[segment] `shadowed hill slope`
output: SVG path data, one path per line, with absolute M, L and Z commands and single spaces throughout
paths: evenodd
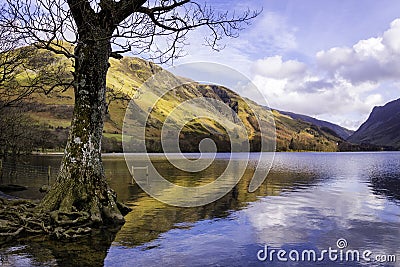
M 374 107 L 369 117 L 360 127 L 355 133 L 348 138 L 348 141 L 360 144 L 365 143 L 383 146 L 393 147 L 395 149 L 400 149 L 400 99 L 392 101 L 383 106 Z

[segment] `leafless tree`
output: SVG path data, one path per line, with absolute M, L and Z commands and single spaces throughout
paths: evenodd
M 5 0 L 4 11 L 0 16 L 0 24 L 12 32 L 22 37 L 24 41 L 37 47 L 47 49 L 70 58 L 73 62 L 74 74 L 75 107 L 67 145 L 57 181 L 40 205 L 41 210 L 52 213 L 53 222 L 63 222 L 69 215 L 76 221 L 90 222 L 91 225 L 109 224 L 120 224 L 124 222 L 116 197 L 106 182 L 100 152 L 106 105 L 106 79 L 110 57 L 121 58 L 121 53 L 129 51 L 146 58 L 162 62 L 170 61 L 184 54 L 183 49 L 187 42 L 188 33 L 192 30 L 201 27 L 208 31 L 205 35 L 205 43 L 215 49 L 219 49 L 219 42 L 223 36 L 236 37 L 241 29 L 259 13 L 247 10 L 238 16 L 224 11 L 219 12 L 201 1 L 178 0 L 27 0 Z M 81 215 L 81 219 L 76 219 L 77 214 Z
M 21 81 L 17 79 L 18 75 L 25 70 L 26 59 L 33 51 L 27 47 L 25 48 L 17 49 L 19 42 L 18 38 L 12 35 L 8 29 L 0 26 L 0 110 L 18 105 L 23 100 L 30 96 L 34 92 L 34 87 L 30 87 L 27 83 L 21 83 Z
M 31 46 L 26 46 L 22 36 L 14 32 L 10 28 L 0 24 L 0 110 L 13 107 L 17 107 L 22 105 L 31 99 L 34 93 L 43 94 L 48 94 L 56 89 L 60 89 L 64 90 L 71 85 L 72 79 L 69 77 L 64 64 L 48 64 L 53 62 L 38 62 L 43 60 L 43 53 L 39 53 L 38 50 Z M 52 56 L 51 61 L 57 61 Z M 0 13 L 5 11 L 0 9 Z
M 43 56 L 45 52 L 40 52 L 32 46 L 26 46 L 21 35 L 9 28 L 0 24 L 0 157 L 4 157 L 8 154 L 15 155 L 32 151 L 35 145 L 40 144 L 39 139 L 43 131 L 43 127 L 33 121 L 25 114 L 32 105 L 28 104 L 34 99 L 35 94 L 47 94 L 56 89 L 60 89 L 62 84 L 70 83 L 72 79 L 66 76 L 64 64 L 48 64 L 53 62 L 47 62 L 43 63 Z M 55 61 L 53 55 L 50 61 Z M 0 12 L 5 12 L 1 8 Z

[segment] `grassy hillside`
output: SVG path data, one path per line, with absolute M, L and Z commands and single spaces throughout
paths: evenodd
M 252 151 L 260 150 L 260 126 L 255 118 L 255 112 L 262 123 L 271 123 L 271 113 L 266 109 L 249 100 L 244 101 L 240 96 L 225 87 L 200 84 L 193 82 L 171 90 L 160 100 L 156 104 L 151 111 L 146 130 L 146 143 L 149 150 L 154 151 L 161 151 L 160 143 L 161 129 L 166 117 L 183 102 L 198 97 L 214 98 L 227 104 L 243 123 L 246 128 Z M 111 97 L 116 95 L 133 98 L 135 107 L 132 121 L 144 111 L 149 109 L 152 101 L 152 96 L 156 96 L 156 88 L 146 88 L 147 92 L 140 92 L 139 87 L 154 74 L 162 70 L 158 65 L 136 58 L 126 57 L 121 60 L 111 59 L 107 83 Z M 308 122 L 298 120 L 274 110 L 272 113 L 275 119 L 277 144 L 277 151 L 338 151 L 338 143 L 343 141 L 334 131 L 326 127 L 319 127 Z M 65 142 L 73 110 L 74 97 L 72 88 L 63 92 L 59 90 L 47 95 L 35 95 L 32 101 L 30 115 L 32 119 L 38 123 L 46 125 L 52 131 L 54 143 L 52 148 L 62 148 Z M 185 124 L 179 136 L 181 149 L 185 151 L 197 151 L 200 140 L 206 137 L 213 139 L 217 145 L 219 151 L 228 151 L 230 146 L 229 139 L 224 128 L 213 120 L 198 118 Z M 108 151 L 121 151 L 122 127 L 128 101 L 117 100 L 110 102 L 104 130 L 103 150 Z M 63 58 L 53 56 L 50 52 L 41 51 L 39 56 L 31 61 L 39 65 L 43 63 L 48 67 L 65 66 L 66 71 L 71 68 L 71 63 Z M 199 104 L 196 109 L 174 114 L 173 121 L 178 125 L 188 117 L 201 113 L 210 107 Z M 167 86 L 177 80 L 184 79 L 167 72 L 165 81 L 158 86 Z M 231 127 L 236 127 L 233 117 L 226 122 Z M 267 133 L 264 138 L 269 139 L 273 138 L 272 134 Z M 211 111 L 217 113 L 222 111 L 216 109 Z

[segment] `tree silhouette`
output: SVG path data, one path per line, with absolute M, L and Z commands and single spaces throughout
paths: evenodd
M 240 30 L 260 12 L 247 10 L 239 16 L 224 11 L 219 12 L 201 1 L 179 0 L 96 0 L 55 0 L 17 1 L 5 0 L 4 11 L 0 16 L 0 23 L 10 31 L 22 37 L 25 43 L 63 55 L 71 59 L 74 67 L 74 80 L 72 84 L 75 94 L 75 104 L 71 126 L 63 160 L 57 181 L 39 205 L 40 210 L 50 213 L 52 221 L 61 225 L 76 222 L 83 222 L 87 225 L 120 224 L 124 222 L 120 206 L 116 200 L 116 196 L 106 183 L 100 152 L 106 106 L 106 79 L 110 57 L 121 58 L 121 53 L 129 51 L 137 55 L 160 62 L 167 62 L 183 55 L 188 33 L 196 28 L 203 27 L 208 31 L 205 35 L 205 43 L 215 49 L 220 49 L 220 41 L 223 36 L 237 37 Z

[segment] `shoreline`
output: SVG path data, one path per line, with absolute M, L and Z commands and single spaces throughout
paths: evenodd
M 376 151 L 372 150 L 370 151 L 286 151 L 264 152 L 232 152 L 234 153 L 228 152 L 217 152 L 216 154 L 235 154 L 248 153 L 252 154 L 263 153 L 322 153 L 330 153 L 334 154 L 335 153 L 339 154 L 344 153 L 342 154 L 353 153 L 391 153 L 400 152 L 399 150 L 382 150 Z M 205 152 L 206 153 L 194 152 L 171 153 L 152 152 L 146 153 L 142 153 L 140 152 L 136 153 L 110 152 L 102 153 L 102 156 L 115 156 L 134 155 L 163 155 L 167 154 L 172 155 L 181 155 L 179 154 L 188 155 L 211 154 L 215 153 L 211 153 Z M 62 156 L 65 154 L 62 152 L 34 152 L 29 155 L 40 156 Z
M 0 192 L 0 199 L 13 200 L 19 199 L 19 198 L 15 196 L 9 195 L 1 191 Z

